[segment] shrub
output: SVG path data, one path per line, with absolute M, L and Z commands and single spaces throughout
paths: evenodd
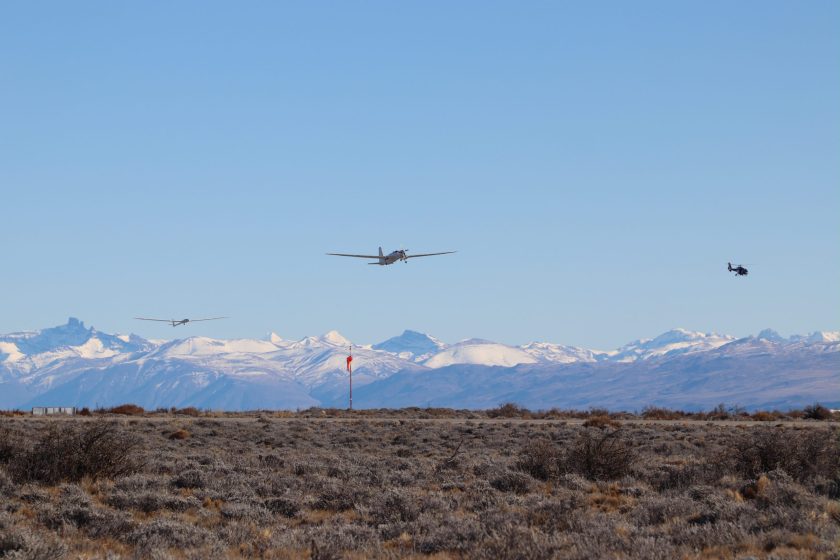
M 489 418 L 514 418 L 527 417 L 530 415 L 530 411 L 514 403 L 505 403 L 496 408 L 487 410 L 486 413 Z
M 138 493 L 120 492 L 114 492 L 105 499 L 106 503 L 116 509 L 121 510 L 135 510 L 148 513 L 164 510 L 180 512 L 199 507 L 201 503 L 193 496 L 186 497 L 169 495 L 163 492 L 153 491 L 147 491 Z
M 179 429 L 167 435 L 170 440 L 183 440 L 188 439 L 191 435 L 187 430 L 183 429 Z
M 292 518 L 297 514 L 300 508 L 296 503 L 291 500 L 284 498 L 272 498 L 264 501 L 264 506 L 273 513 Z
M 417 519 L 419 512 L 414 500 L 410 496 L 406 497 L 402 492 L 392 490 L 386 493 L 375 502 L 371 510 L 371 517 L 378 523 L 387 523 L 410 522 Z
M 635 454 L 632 443 L 623 437 L 621 430 L 616 430 L 600 434 L 594 434 L 589 430 L 579 435 L 573 446 L 561 460 L 558 471 L 578 473 L 592 480 L 611 480 L 619 478 L 629 473 L 630 468 L 635 460 Z
M 593 416 L 584 421 L 583 426 L 588 427 L 594 427 L 599 429 L 603 429 L 609 427 L 614 428 L 618 428 L 622 425 L 618 421 L 614 420 L 608 416 L 604 415 L 600 415 L 596 416 Z
M 822 476 L 829 479 L 837 477 L 840 472 L 840 444 L 834 431 L 815 429 L 794 432 L 767 428 L 754 428 L 740 437 L 721 460 L 725 461 L 729 456 L 733 467 L 739 474 L 747 478 L 756 478 L 760 475 L 778 469 L 783 470 L 792 477 L 800 481 L 815 476 Z
M 103 410 L 103 412 L 112 414 L 129 415 L 140 415 L 144 414 L 145 410 L 141 407 L 137 405 L 129 403 Z
M 353 509 L 359 496 L 346 487 L 333 486 L 325 488 L 321 493 L 319 497 L 312 506 L 316 509 L 335 511 L 343 511 Z
M 505 471 L 490 480 L 490 485 L 497 490 L 504 492 L 513 492 L 518 494 L 522 494 L 526 493 L 530 490 L 531 484 L 530 480 L 522 473 L 510 471 Z
M 134 456 L 139 444 L 138 439 L 123 432 L 116 424 L 100 421 L 87 424 L 79 429 L 68 423 L 54 423 L 44 432 L 31 448 L 23 449 L 14 455 L 9 463 L 9 473 L 17 482 L 37 482 L 51 485 L 64 481 L 76 482 L 86 477 L 95 480 L 99 478 L 113 478 L 130 474 L 139 470 L 139 465 Z
M 673 420 L 682 418 L 687 415 L 683 412 L 670 410 L 670 409 L 659 407 L 647 406 L 642 413 L 642 418 L 650 420 Z
M 727 409 L 723 403 L 721 403 L 710 412 L 707 415 L 707 419 L 712 420 L 726 420 L 730 418 L 730 413 Z
M 148 550 L 175 548 L 194 548 L 215 540 L 211 533 L 205 529 L 173 519 L 165 518 L 155 518 L 149 523 L 139 526 L 124 537 L 127 542 Z
M 0 469 L 0 497 L 10 496 L 14 488 L 14 484 L 3 469 Z
M 555 445 L 545 439 L 541 439 L 529 443 L 520 452 L 519 458 L 515 464 L 516 468 L 530 475 L 536 479 L 545 481 L 556 475 L 558 456 L 558 451 Z
M 172 485 L 176 488 L 199 489 L 205 488 L 207 484 L 207 479 L 205 475 L 202 471 L 195 469 L 189 469 L 181 472 L 172 480 Z
M 5 558 L 27 560 L 59 560 L 65 558 L 67 553 L 67 546 L 59 541 L 52 535 L 48 533 L 37 533 L 27 527 L 16 526 L 8 514 L 2 513 L 0 517 L 0 558 Z
M 179 409 L 174 411 L 175 414 L 179 414 L 184 415 L 195 417 L 201 416 L 201 411 L 194 407 L 187 407 Z
M 23 444 L 20 434 L 4 426 L 0 426 L 0 463 L 7 463 L 20 451 Z
M 810 406 L 806 406 L 803 410 L 803 416 L 805 419 L 822 420 L 830 420 L 832 416 L 831 410 L 823 406 L 818 403 Z

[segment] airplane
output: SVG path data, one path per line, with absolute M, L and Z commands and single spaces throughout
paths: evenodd
M 192 322 L 207 321 L 223 319 L 227 319 L 229 317 L 202 318 L 204 319 L 189 319 L 187 318 L 179 320 L 167 319 L 163 319 L 145 318 L 135 317 L 136 320 L 152 321 L 170 323 L 172 327 L 176 327 L 182 325 Z
M 736 276 L 744 276 L 748 275 L 748 270 L 741 265 L 736 265 L 734 268 L 731 263 L 728 263 L 728 271 L 734 272 Z
M 379 247 L 379 255 L 373 255 L 348 254 L 330 253 L 326 255 L 336 256 L 351 257 L 371 259 L 377 259 L 377 262 L 370 262 L 369 265 L 378 265 L 382 266 L 389 265 L 399 261 L 406 263 L 412 258 L 440 255 L 452 254 L 456 251 L 408 255 L 408 250 L 404 249 L 396 250 L 385 256 L 381 247 Z

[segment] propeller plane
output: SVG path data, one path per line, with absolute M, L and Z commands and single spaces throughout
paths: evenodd
M 327 255 L 336 256 L 361 258 L 370 259 L 376 259 L 376 262 L 370 262 L 367 264 L 384 266 L 393 264 L 396 262 L 402 262 L 407 263 L 409 259 L 421 257 L 451 254 L 455 253 L 456 251 L 420 254 L 409 255 L 407 249 L 399 249 L 385 255 L 381 247 L 379 247 L 379 255 L 373 255 L 352 254 L 332 253 L 327 253 Z
M 152 321 L 169 323 L 172 327 L 176 327 L 182 325 L 186 325 L 192 322 L 209 321 L 222 319 L 226 319 L 229 317 L 217 317 L 211 318 L 193 319 L 185 318 L 180 320 L 168 319 L 142 318 L 140 317 L 135 317 L 136 320 Z

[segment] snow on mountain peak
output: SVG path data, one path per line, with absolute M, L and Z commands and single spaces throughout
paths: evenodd
M 785 342 L 788 340 L 783 337 L 776 331 L 772 329 L 768 328 L 759 332 L 756 338 L 759 340 L 765 340 L 771 342 Z
M 9 362 L 9 363 L 18 361 L 25 357 L 23 353 L 21 353 L 15 343 L 11 342 L 6 342 L 0 341 L 0 362 Z
M 521 349 L 500 344 L 482 342 L 484 343 L 459 343 L 433 356 L 424 362 L 425 367 L 438 368 L 456 364 L 477 364 L 489 366 L 501 366 L 510 367 L 521 364 L 537 363 L 537 361 L 533 356 Z
M 396 354 L 402 358 L 415 361 L 421 361 L 427 359 L 436 353 L 446 348 L 448 346 L 441 341 L 427 334 L 410 330 L 405 330 L 402 334 L 372 346 L 373 350 L 380 350 Z
M 252 339 L 244 339 L 222 340 L 198 336 L 171 341 L 159 347 L 156 354 L 160 356 L 170 357 L 197 356 L 210 356 L 222 354 L 250 353 L 259 354 L 277 351 L 278 347 L 270 341 L 263 341 Z
M 600 360 L 606 357 L 606 353 L 576 347 L 544 342 L 531 342 L 522 346 L 521 349 L 528 353 L 541 362 L 559 363 L 592 362 Z
M 320 337 L 320 340 L 327 343 L 339 346 L 350 346 L 351 342 L 337 331 L 335 330 L 331 330 Z
M 63 349 L 71 349 L 83 347 L 91 340 L 97 341 L 102 347 L 115 353 L 149 349 L 152 345 L 147 341 L 135 335 L 113 335 L 99 332 L 94 327 L 86 328 L 83 322 L 74 317 L 70 317 L 66 324 L 33 332 L 14 333 L 7 335 L 0 335 L 0 341 L 13 343 L 20 354 L 30 356 L 54 352 Z M 82 354 L 88 350 L 81 350 Z
M 641 339 L 630 343 L 609 354 L 609 359 L 613 361 L 630 362 L 639 359 L 644 360 L 660 356 L 686 353 L 713 349 L 733 341 L 736 338 L 715 333 L 704 333 L 678 328 L 668 331 L 652 339 Z
M 840 342 L 840 331 L 817 331 L 812 333 L 805 338 L 806 341 L 810 343 L 827 343 Z

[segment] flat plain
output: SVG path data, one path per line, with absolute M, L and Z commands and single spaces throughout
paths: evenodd
M 644 421 L 595 416 L 585 419 L 453 418 L 371 415 L 333 418 L 267 413 L 247 415 L 99 415 L 65 418 L 0 417 L 0 558 L 473 558 L 477 559 L 606 558 L 840 558 L 840 428 L 833 422 Z

